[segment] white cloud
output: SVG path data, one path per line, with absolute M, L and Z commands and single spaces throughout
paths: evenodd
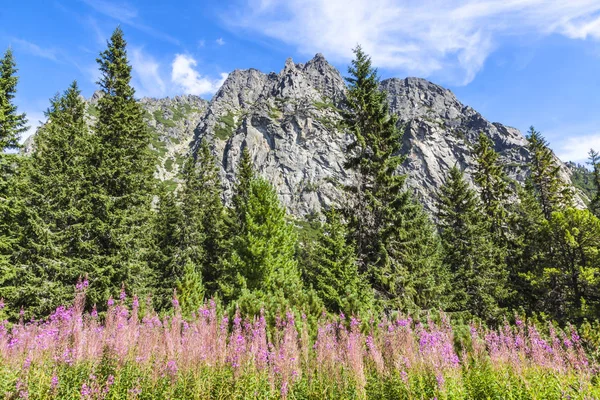
M 589 150 L 592 148 L 600 152 L 600 133 L 596 133 L 594 134 L 568 137 L 556 144 L 556 155 L 563 161 L 571 161 L 579 163 L 585 163 L 587 160 Z
M 225 45 L 226 42 L 225 42 L 223 38 L 218 38 L 216 41 L 217 45 L 221 46 Z
M 33 55 L 39 57 L 48 59 L 56 62 L 58 61 L 57 54 L 57 50 L 53 48 L 43 48 L 36 44 L 29 41 L 17 38 L 12 38 L 11 43 L 15 44 L 18 48 L 25 52 Z
M 159 70 L 160 66 L 158 62 L 151 56 L 143 52 L 142 48 L 133 48 L 131 52 L 131 61 L 134 78 L 134 85 L 136 88 L 138 95 L 142 97 L 161 97 L 165 95 L 166 87 Z
M 187 94 L 202 95 L 207 94 L 211 94 L 217 91 L 223 83 L 227 77 L 227 74 L 223 73 L 220 74 L 220 79 L 211 79 L 200 75 L 200 73 L 196 70 L 197 62 L 194 58 L 189 55 L 181 54 L 177 54 L 172 63 L 171 82 L 181 91 Z
M 359 43 L 371 55 L 376 65 L 422 76 L 439 75 L 443 80 L 460 84 L 468 84 L 482 68 L 488 56 L 507 36 L 560 34 L 573 39 L 600 38 L 600 0 L 344 0 L 249 0 L 237 6 L 237 13 L 231 10 L 227 14 L 227 23 L 237 28 L 242 27 L 288 43 L 307 55 L 322 52 L 335 61 L 347 62 L 352 56 L 351 49 Z

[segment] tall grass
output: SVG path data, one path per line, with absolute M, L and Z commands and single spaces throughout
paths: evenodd
M 188 399 L 268 399 L 272 398 L 303 399 L 584 399 L 600 398 L 597 370 L 586 357 L 579 336 L 573 328 L 558 331 L 551 326 L 543 336 L 535 326 L 521 322 L 495 330 L 472 326 L 466 335 L 459 335 L 444 317 L 437 323 L 404 319 L 363 322 L 353 318 L 323 316 L 311 336 L 305 318 L 296 319 L 292 312 L 277 320 L 276 327 L 268 327 L 263 316 L 244 318 L 236 314 L 231 320 L 218 313 L 214 302 L 209 302 L 188 320 L 182 319 L 176 300 L 174 315 L 161 318 L 152 312 L 140 317 L 137 297 L 127 306 L 124 292 L 118 301 L 109 300 L 107 313 L 101 318 L 95 312 L 83 313 L 84 291 L 82 284 L 73 307 L 60 308 L 45 321 L 20 322 L 11 326 L 6 322 L 0 324 L 0 398 L 58 399 Z

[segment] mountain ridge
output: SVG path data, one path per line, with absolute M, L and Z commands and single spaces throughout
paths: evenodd
M 352 139 L 340 129 L 341 117 L 339 111 L 345 97 L 346 85 L 341 73 L 319 53 L 305 63 L 296 63 L 289 57 L 280 72 L 265 73 L 253 68 L 233 70 L 210 102 L 190 94 L 161 99 L 143 98 L 139 100 L 145 111 L 145 118 L 153 134 L 152 146 L 159 156 L 157 177 L 175 187 L 179 184 L 178 176 L 184 157 L 197 149 L 201 140 L 207 140 L 218 161 L 226 202 L 230 199 L 236 171 L 242 148 L 248 147 L 257 172 L 272 183 L 286 208 L 291 214 L 300 217 L 319 212 L 324 207 L 345 202 L 342 186 L 352 183 L 353 173 L 344 169 L 345 149 Z M 521 131 L 498 122 L 490 122 L 470 106 L 460 102 L 452 91 L 425 79 L 415 77 L 395 78 L 381 80 L 381 89 L 387 91 L 390 111 L 398 116 L 400 125 L 404 128 L 402 151 L 406 158 L 399 172 L 406 174 L 409 187 L 430 213 L 435 213 L 437 193 L 451 167 L 458 164 L 473 187 L 471 172 L 475 164 L 471 149 L 481 131 L 491 138 L 510 177 L 521 184 L 526 179 L 529 154 L 526 148 L 527 142 Z M 571 184 L 570 169 L 555 156 L 560 165 L 562 179 Z M 88 101 L 88 113 L 93 124 L 93 108 L 99 96 L 97 91 Z M 577 190 L 576 205 L 583 208 L 586 196 Z M 32 151 L 32 141 L 28 140 L 25 153 Z

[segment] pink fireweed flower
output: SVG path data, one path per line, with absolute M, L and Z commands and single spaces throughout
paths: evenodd
M 51 389 L 54 391 L 58 387 L 59 381 L 58 377 L 55 375 L 53 375 L 51 379 Z
M 0 310 L 4 309 L 5 307 L 4 299 L 0 298 Z
M 170 360 L 167 364 L 167 370 L 169 374 L 173 377 L 177 374 L 178 370 L 178 368 L 176 363 L 174 360 Z
M 108 307 L 112 307 L 114 305 L 114 301 L 112 297 L 110 297 L 107 302 Z

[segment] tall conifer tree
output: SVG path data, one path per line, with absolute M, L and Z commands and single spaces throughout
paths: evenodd
M 47 314 L 60 305 L 65 304 L 72 299 L 73 287 L 79 278 L 93 272 L 87 268 L 91 244 L 88 233 L 88 220 L 93 183 L 90 176 L 88 163 L 92 148 L 92 138 L 85 120 L 85 107 L 76 81 L 63 94 L 54 97 L 46 114 L 48 121 L 35 135 L 34 151 L 27 169 L 24 221 L 22 221 L 23 237 L 13 258 L 21 270 L 20 281 L 19 304 L 36 316 Z
M 588 163 L 592 169 L 592 173 L 593 183 L 595 190 L 594 196 L 591 200 L 589 208 L 590 210 L 595 216 L 600 217 L 600 154 L 596 151 L 594 149 L 590 149 L 588 156 Z
M 354 247 L 346 242 L 348 236 L 346 227 L 338 211 L 333 208 L 326 212 L 326 221 L 319 230 L 315 246 L 313 250 L 313 269 L 306 271 L 307 283 L 311 285 L 329 310 L 337 313 L 342 312 L 349 315 L 367 311 L 373 306 L 373 292 L 369 284 L 359 272 Z
M 10 47 L 0 61 L 0 299 L 5 298 L 8 302 L 16 296 L 16 285 L 17 271 L 10 259 L 19 236 L 17 223 L 18 215 L 22 210 L 20 199 L 20 180 L 18 174 L 18 166 L 24 163 L 18 155 L 5 153 L 9 150 L 14 150 L 19 148 L 20 135 L 27 129 L 26 125 L 27 121 L 24 113 L 18 113 L 17 107 L 14 102 L 18 80 L 16 64 Z
M 148 285 L 150 276 L 147 262 L 150 252 L 151 237 L 147 226 L 151 217 L 151 202 L 155 189 L 154 173 L 156 166 L 155 158 L 150 149 L 151 134 L 143 119 L 143 110 L 134 97 L 134 90 L 131 84 L 131 67 L 128 62 L 126 44 L 122 29 L 116 28 L 109 41 L 107 49 L 101 53 L 98 59 L 101 75 L 99 84 L 104 95 L 98 102 L 98 119 L 95 129 L 97 144 L 92 160 L 95 174 L 96 196 L 93 211 L 96 218 L 95 233 L 98 249 L 98 257 L 95 261 L 96 274 L 90 277 L 91 285 L 102 291 L 102 298 L 106 298 L 124 282 L 131 290 L 139 292 Z
M 439 260 L 438 243 L 432 227 L 423 211 L 405 187 L 405 177 L 396 172 L 404 159 L 400 154 L 402 136 L 397 126 L 397 117 L 390 114 L 385 92 L 380 91 L 377 71 L 372 67 L 370 58 L 358 47 L 355 51 L 355 57 L 349 70 L 350 76 L 346 79 L 349 85 L 346 104 L 345 123 L 354 140 L 348 148 L 348 154 L 345 166 L 355 171 L 357 175 L 357 183 L 348 188 L 353 195 L 351 208 L 347 213 L 351 237 L 356 244 L 359 265 L 362 271 L 368 273 L 373 286 L 385 304 L 393 308 L 424 308 L 437 307 L 445 286 L 440 278 L 444 276 Z
M 480 206 L 475 191 L 469 187 L 460 170 L 455 165 L 450 171 L 446 182 L 440 191 L 438 216 L 440 221 L 440 233 L 444 249 L 444 260 L 452 275 L 452 299 L 450 309 L 454 311 L 467 311 L 487 320 L 493 320 L 498 318 L 500 311 L 499 303 L 507 297 L 506 283 L 507 275 L 504 266 L 503 253 L 498 251 L 493 242 L 486 216 L 481 214 L 479 210 Z
M 528 142 L 528 147 L 531 154 L 530 171 L 531 169 L 531 180 L 535 194 L 542 208 L 545 218 L 549 220 L 553 211 L 558 211 L 570 205 L 572 198 L 572 193 L 570 189 L 562 180 L 560 176 L 560 167 L 556 162 L 552 151 L 549 149 L 548 144 L 544 137 L 532 126 L 528 132 L 527 138 Z
M 485 213 L 489 219 L 491 228 L 495 237 L 501 237 L 505 238 L 507 227 L 507 205 L 510 193 L 508 187 L 508 179 L 503 170 L 503 166 L 500 162 L 498 153 L 494 150 L 492 141 L 485 134 L 481 133 L 477 143 L 474 148 L 476 160 L 476 167 L 473 176 L 475 183 L 479 186 L 481 202 L 484 208 Z

